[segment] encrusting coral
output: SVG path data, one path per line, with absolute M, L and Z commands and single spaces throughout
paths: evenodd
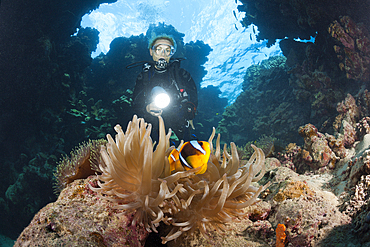
M 150 136 L 152 126 L 141 119 L 134 116 L 125 133 L 119 125 L 115 126 L 116 133 L 115 140 L 107 134 L 108 143 L 100 149 L 103 161 L 99 166 L 102 173 L 99 177 L 98 189 L 90 186 L 92 190 L 107 195 L 101 197 L 116 203 L 117 209 L 123 209 L 127 212 L 135 212 L 132 224 L 143 224 L 148 231 L 155 231 L 161 221 L 173 227 L 166 237 L 162 237 L 162 244 L 179 237 L 185 232 L 189 233 L 198 228 L 205 236 L 208 227 L 223 231 L 226 227 L 225 223 L 232 221 L 237 217 L 243 215 L 242 209 L 249 206 L 258 200 L 258 195 L 269 186 L 269 183 L 259 188 L 252 186 L 252 182 L 257 182 L 262 178 L 265 172 L 265 157 L 262 150 L 254 146 L 255 152 L 245 166 L 239 167 L 239 160 L 235 143 L 231 143 L 231 155 L 226 150 L 226 143 L 221 156 L 220 141 L 219 134 L 213 151 L 212 141 L 215 134 L 215 128 L 209 140 L 211 151 L 210 159 L 207 164 L 207 171 L 203 174 L 195 174 L 199 168 L 186 171 L 175 171 L 171 174 L 169 163 L 167 158 L 173 147 L 169 148 L 170 129 L 166 136 L 163 119 L 159 116 L 159 141 L 155 151 Z

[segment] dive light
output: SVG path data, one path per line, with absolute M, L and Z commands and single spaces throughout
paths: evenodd
M 156 86 L 151 90 L 153 101 L 156 107 L 162 109 L 168 106 L 170 102 L 170 98 L 166 91 L 161 87 L 160 86 Z

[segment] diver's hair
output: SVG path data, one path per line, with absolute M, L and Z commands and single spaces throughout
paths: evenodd
M 175 40 L 172 35 L 165 34 L 163 33 L 158 35 L 154 33 L 153 33 L 151 37 L 150 39 L 149 37 L 148 48 L 151 49 L 153 45 L 154 45 L 156 41 L 160 39 L 164 39 L 170 41 L 172 45 L 175 49 L 175 50 L 177 49 L 177 45 Z

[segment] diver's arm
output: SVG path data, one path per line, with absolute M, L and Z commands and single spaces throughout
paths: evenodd
M 154 102 L 149 102 L 148 99 L 148 95 L 150 95 L 149 89 L 148 87 L 148 83 L 144 83 L 144 77 L 142 72 L 137 78 L 133 94 L 133 104 L 134 112 L 138 114 L 138 115 L 145 116 L 146 112 L 156 117 L 161 116 L 163 110 L 155 106 Z
M 141 72 L 137 78 L 135 86 L 133 93 L 133 108 L 135 113 L 142 116 L 144 115 L 146 108 L 146 94 L 147 87 L 145 84 L 143 80 L 143 75 Z

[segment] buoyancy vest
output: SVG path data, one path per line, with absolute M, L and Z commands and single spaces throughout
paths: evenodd
M 160 71 L 155 69 L 153 65 L 148 63 L 144 64 L 142 73 L 143 77 L 143 81 L 145 88 L 144 96 L 146 100 L 146 104 L 149 104 L 151 100 L 150 94 L 153 87 L 158 86 L 162 87 L 170 95 L 171 101 L 171 107 L 177 107 L 181 104 L 186 102 L 190 100 L 186 87 L 185 82 L 180 73 L 180 61 L 176 60 L 169 64 L 166 70 Z

